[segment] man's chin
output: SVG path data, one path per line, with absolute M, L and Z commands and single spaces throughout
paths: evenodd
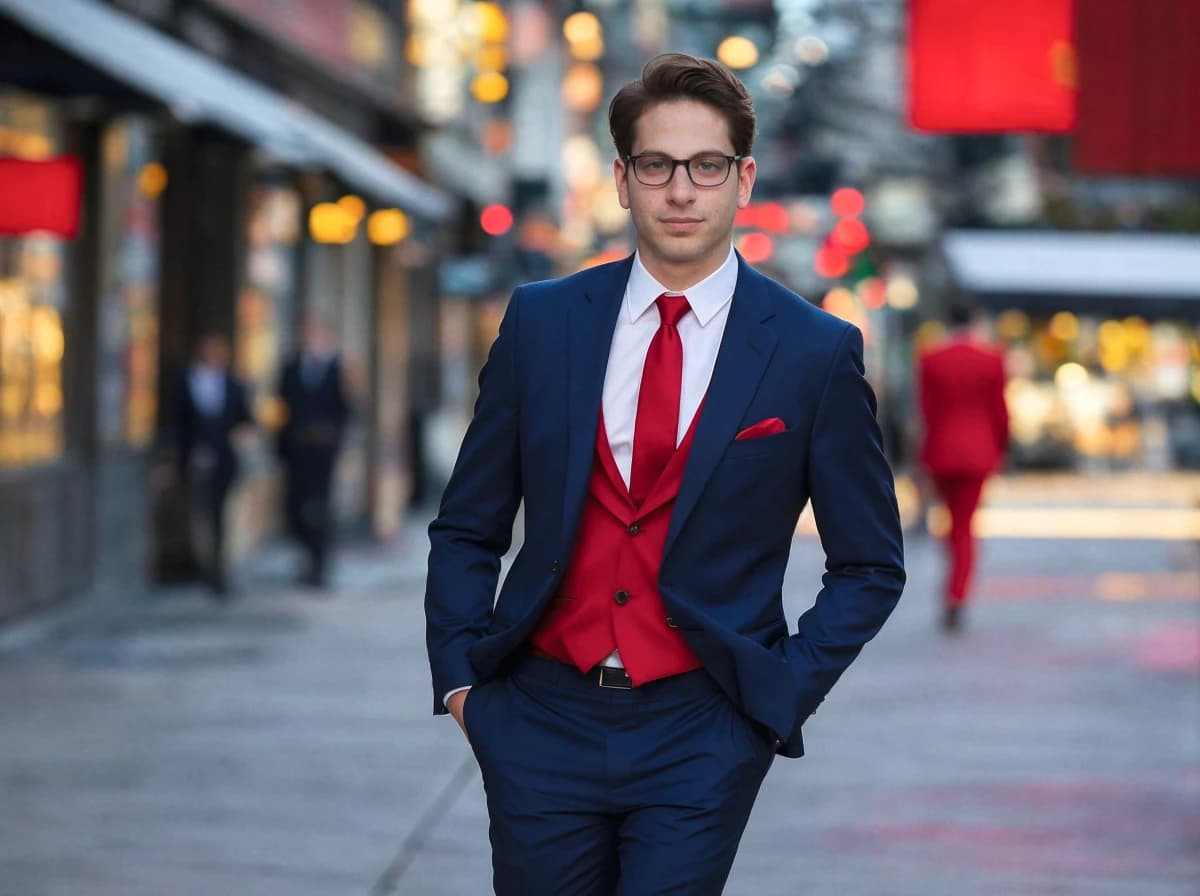
M 694 235 L 688 235 L 680 237 L 668 237 L 662 240 L 654 247 L 660 256 L 666 261 L 676 264 L 687 264 L 701 261 L 711 252 L 712 248 L 710 244 Z

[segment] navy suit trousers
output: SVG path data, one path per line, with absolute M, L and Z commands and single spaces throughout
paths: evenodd
M 767 730 L 741 713 L 702 669 L 627 690 L 600 688 L 596 672 L 586 675 L 563 663 L 531 656 L 523 658 L 509 675 L 475 686 L 467 696 L 464 721 L 482 772 L 490 814 L 495 893 L 506 896 L 717 896 L 722 892 L 754 801 L 774 755 L 774 738 Z

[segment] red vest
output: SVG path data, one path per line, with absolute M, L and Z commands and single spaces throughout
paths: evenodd
M 697 669 L 702 664 L 667 616 L 657 585 L 671 516 L 700 414 L 698 409 L 691 426 L 641 507 L 635 507 L 613 457 L 601 414 L 597 435 L 596 452 L 574 550 L 558 591 L 530 639 L 533 646 L 544 654 L 588 672 L 616 649 L 634 685 Z

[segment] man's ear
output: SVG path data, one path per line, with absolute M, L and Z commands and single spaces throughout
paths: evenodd
M 750 202 L 753 188 L 756 178 L 756 161 L 752 156 L 748 156 L 739 162 L 738 181 L 738 208 L 746 208 Z
M 628 167 L 625 161 L 620 158 L 615 158 L 613 165 L 613 173 L 621 207 L 627 210 L 630 208 L 628 192 Z

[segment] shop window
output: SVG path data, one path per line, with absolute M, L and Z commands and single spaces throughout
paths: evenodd
M 1033 318 L 1012 309 L 998 316 L 995 327 L 1006 345 L 1007 368 L 1010 378 L 1006 392 L 1013 438 L 1012 457 L 1017 467 L 1047 467 L 1107 470 L 1191 468 L 1200 467 L 1200 338 L 1189 321 L 1165 319 L 1152 322 L 1138 316 L 1106 318 L 1063 310 L 1044 318 Z
M 282 184 L 261 182 L 251 190 L 246 228 L 247 257 L 244 283 L 237 300 L 236 366 L 238 374 L 250 389 L 258 419 L 270 427 L 279 423 L 275 394 L 279 370 L 293 341 L 294 300 L 296 271 L 296 246 L 299 239 L 301 216 L 299 194 L 292 188 Z
M 158 160 L 148 123 L 132 117 L 110 125 L 104 136 L 102 151 L 103 190 L 100 235 L 101 283 L 97 347 L 97 422 L 101 444 L 108 448 L 145 448 L 155 434 L 158 398 L 158 307 L 159 285 L 160 197 L 167 184 L 168 173 Z
M 33 234 L 19 237 L 0 237 L 0 468 L 28 466 L 57 458 L 64 452 L 63 381 L 66 249 L 61 241 L 44 235 Z M 61 151 L 61 135 L 51 107 L 22 94 L 0 91 L 0 155 L 35 160 L 47 158 Z

